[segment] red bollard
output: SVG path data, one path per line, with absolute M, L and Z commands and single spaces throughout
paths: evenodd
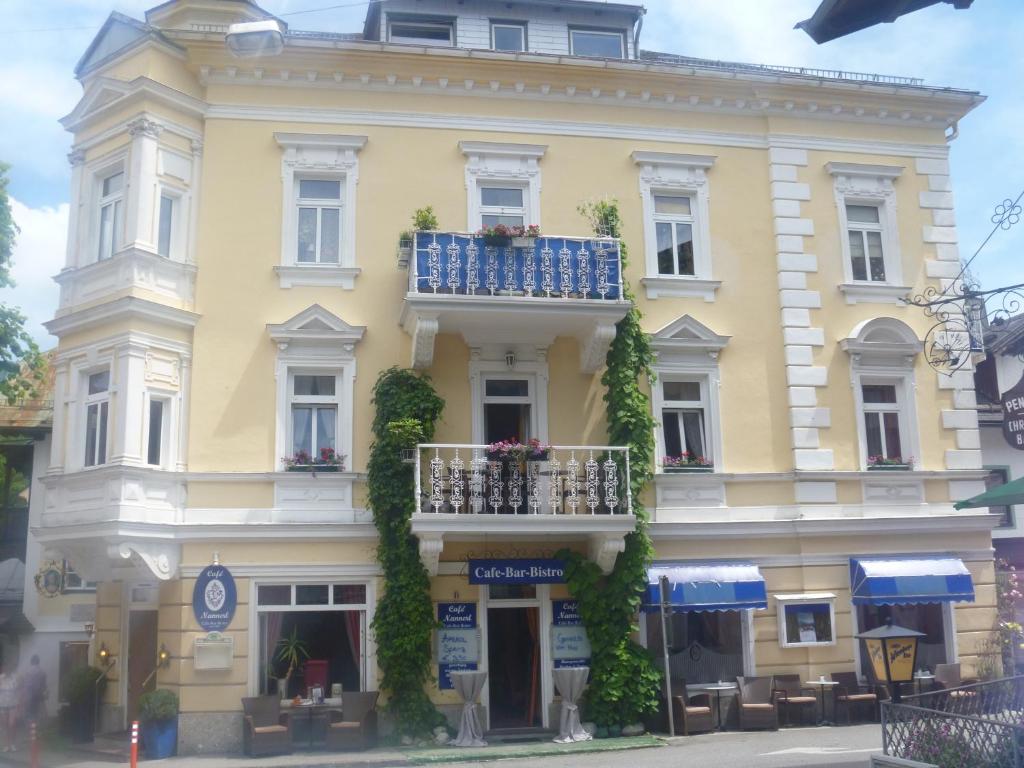
M 132 721 L 131 740 L 130 763 L 131 768 L 137 768 L 138 760 L 138 749 L 139 727 L 139 721 Z
M 30 724 L 30 764 L 31 768 L 39 768 L 39 745 L 37 735 L 37 729 L 36 722 L 32 721 Z

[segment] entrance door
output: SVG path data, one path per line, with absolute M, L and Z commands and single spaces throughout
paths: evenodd
M 158 610 L 131 610 L 129 614 L 129 632 L 127 672 L 127 697 L 126 706 L 128 723 L 137 719 L 139 699 L 143 693 L 154 690 L 156 686 L 156 676 L 153 672 L 156 666 L 157 652 L 157 640 Z
M 541 689 L 539 627 L 539 607 L 498 607 L 488 608 L 488 662 L 490 689 L 490 729 L 530 728 L 542 726 L 541 703 L 543 699 Z
M 484 434 L 483 442 L 488 444 L 515 438 L 524 443 L 534 436 L 532 404 L 532 379 L 520 377 L 499 378 L 489 377 L 484 380 L 483 416 Z

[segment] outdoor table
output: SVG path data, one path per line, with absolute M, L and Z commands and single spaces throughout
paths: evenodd
M 737 684 L 733 683 L 727 683 L 719 681 L 718 683 L 710 685 L 704 685 L 700 687 L 704 690 L 715 691 L 715 696 L 716 710 L 718 717 L 718 731 L 724 731 L 724 720 L 722 716 L 721 705 L 721 695 L 722 691 L 733 690 L 737 689 Z M 685 700 L 686 691 L 683 694 Z
M 467 671 L 454 671 L 449 673 L 455 690 L 464 701 L 462 716 L 458 733 L 450 745 L 458 747 L 476 747 L 487 746 L 487 742 L 483 738 L 483 730 L 476 710 L 476 701 L 482 690 L 486 677 L 486 671 L 469 670 Z
M 559 735 L 554 739 L 554 743 L 568 743 L 591 740 L 591 735 L 584 730 L 579 717 L 578 704 L 584 690 L 590 671 L 589 667 L 567 667 L 553 669 L 553 678 L 555 686 L 562 699 Z
M 805 681 L 805 686 L 814 686 L 819 687 L 820 693 L 821 715 L 817 724 L 818 726 L 834 724 L 826 719 L 826 707 L 825 692 L 827 688 L 833 688 L 840 683 L 829 680 L 820 679 L 812 681 Z M 835 711 L 835 703 L 833 708 Z
M 321 704 L 315 704 L 304 699 L 303 702 L 297 705 L 293 703 L 283 707 L 284 710 L 293 713 L 292 717 L 298 722 L 304 722 L 307 727 L 306 745 L 310 750 L 316 747 L 314 730 L 314 724 L 318 718 L 314 717 L 315 713 L 321 715 L 325 718 L 330 711 L 342 712 L 342 707 L 338 704 L 325 703 Z M 321 747 L 326 741 L 326 719 L 323 737 L 320 743 Z M 301 735 L 293 731 L 293 744 L 296 740 L 295 736 L 299 735 L 301 741 Z M 299 712 L 303 712 L 303 716 L 297 716 Z

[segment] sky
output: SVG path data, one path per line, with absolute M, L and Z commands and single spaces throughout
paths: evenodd
M 968 259 L 994 227 L 991 219 L 995 206 L 1024 192 L 1024 51 L 1024 4 L 1019 0 L 977 0 L 969 11 L 958 11 L 945 3 L 820 46 L 792 25 L 810 16 L 820 0 L 646 0 L 647 14 L 641 40 L 641 48 L 707 58 L 923 77 L 927 84 L 980 90 L 989 99 L 960 123 L 960 136 L 952 143 L 951 160 L 961 254 Z M 67 159 L 71 136 L 56 121 L 71 111 L 82 93 L 72 69 L 112 9 L 138 18 L 159 0 L 0 0 L 0 160 L 12 165 L 10 188 L 14 217 L 21 230 L 14 253 L 15 288 L 0 290 L 0 302 L 19 305 L 29 318 L 28 329 L 45 349 L 57 343 L 40 324 L 55 313 L 59 293 L 52 278 L 64 265 L 70 177 Z M 297 29 L 360 32 L 367 3 L 350 0 L 264 0 L 259 4 Z M 985 288 L 1024 282 L 1024 223 L 997 233 L 976 258 L 971 270 Z M 302 11 L 342 5 L 310 14 Z

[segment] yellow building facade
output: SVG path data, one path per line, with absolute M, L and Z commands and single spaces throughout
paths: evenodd
M 276 20 L 260 55 L 236 56 L 225 42 L 232 25 L 270 17 L 248 1 L 174 0 L 150 10 L 142 22 L 113 14 L 78 67 L 84 97 L 63 123 L 74 135 L 71 227 L 59 309 L 48 327 L 58 338 L 53 447 L 38 538 L 98 582 L 95 645 L 111 655 L 104 726 L 124 727 L 151 681 L 180 695 L 179 750 L 190 752 L 239 748 L 242 697 L 279 690 L 273 649 L 292 629 L 306 633 L 328 672 L 308 671 L 309 680 L 367 690 L 378 688 L 371 622 L 382 582 L 366 485 L 375 380 L 392 365 L 424 370 L 446 404 L 433 447 L 416 451 L 421 493 L 412 523 L 437 604 L 473 604 L 477 666 L 490 672 L 483 699 L 490 727 L 548 726 L 565 584 L 487 577 L 508 560 L 545 561 L 566 545 L 610 570 L 635 519 L 609 471 L 601 373 L 618 322 L 629 308 L 619 278 L 630 284 L 657 357 L 651 394 L 659 468 L 645 492 L 658 568 L 706 571 L 722 588 L 734 577 L 762 585 L 757 607 L 678 605 L 672 623 L 673 668 L 694 687 L 741 674 L 797 673 L 808 679 L 863 664 L 854 634 L 890 619 L 927 632 L 922 666 L 956 661 L 973 670 L 996 618 L 990 516 L 951 506 L 983 488 L 971 373 L 937 376 L 922 355 L 926 318 L 898 299 L 955 278 L 959 270 L 947 145 L 980 95 L 899 79 L 717 64 L 637 51 L 638 8 L 579 2 L 522 4 L 516 13 L 444 2 L 422 19 L 408 2 L 378 3 L 362 35 L 292 32 Z M 210 639 L 192 610 L 195 581 L 215 561 L 234 574 L 238 607 L 223 634 Z M 630 261 L 622 270 L 620 242 L 597 235 L 578 207 L 601 198 L 617 200 Z M 489 442 L 528 437 L 554 447 L 537 463 L 483 462 Z M 329 447 L 345 457 L 339 471 L 287 472 L 298 450 Z M 537 242 L 494 245 L 471 233 L 501 223 L 539 226 Z M 395 253 L 413 211 L 430 205 L 438 225 Z M 645 613 L 638 637 L 660 656 L 660 625 Z M 438 671 L 430 696 L 451 712 L 459 705 Z M 899 594 L 886 602 L 877 578 L 888 578 Z M 923 599 L 903 578 L 927 580 Z M 171 658 L 151 678 L 161 646 Z M 971 595 L 946 589 L 966 578 Z M 687 451 L 705 460 L 663 460 Z

